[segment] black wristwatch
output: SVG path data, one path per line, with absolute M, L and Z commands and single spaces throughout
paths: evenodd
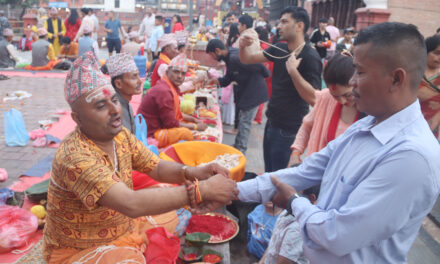
M 296 193 L 294 194 L 289 198 L 288 202 L 287 207 L 286 209 L 289 214 L 293 215 L 292 211 L 292 207 L 291 207 L 293 200 L 297 199 L 295 198 L 305 197 L 307 197 L 301 194 Z

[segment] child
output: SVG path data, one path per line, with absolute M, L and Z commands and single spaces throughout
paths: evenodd
M 291 264 L 295 263 L 302 264 L 308 264 L 309 262 L 303 253 L 302 244 L 303 243 L 301 235 L 300 227 L 294 216 L 288 213 L 284 209 L 279 216 L 274 228 L 273 233 L 266 251 L 263 257 L 259 262 L 259 264 Z M 303 191 L 303 195 L 306 195 L 309 200 L 315 205 L 320 189 L 320 184 Z
M 247 247 L 250 253 L 255 256 L 259 259 L 262 258 L 271 238 L 273 230 L 279 214 L 281 213 L 282 209 L 274 206 L 272 202 L 270 202 L 264 205 L 260 204 L 248 215 L 248 243 Z

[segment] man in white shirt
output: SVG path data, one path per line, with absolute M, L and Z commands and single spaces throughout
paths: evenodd
M 73 41 L 76 42 L 77 42 L 80 37 L 84 34 L 84 27 L 87 26 L 88 26 L 88 28 L 92 29 L 92 36 L 96 34 L 93 34 L 93 31 L 95 27 L 95 22 L 91 16 L 91 13 L 89 8 L 81 8 L 81 11 L 82 19 L 80 28 L 77 33 Z
M 140 26 L 139 32 L 138 33 L 141 40 L 145 39 L 145 49 L 147 50 L 148 60 L 152 62 L 152 55 L 150 51 L 149 50 L 150 44 L 150 40 L 153 30 L 155 26 L 155 14 L 152 13 L 152 9 L 147 7 L 146 11 L 146 15 L 143 20 Z
M 408 253 L 426 216 L 430 212 L 440 193 L 440 147 L 423 116 L 417 95 L 418 87 L 426 68 L 427 53 L 423 37 L 415 26 L 394 22 L 384 22 L 361 30 L 355 41 L 353 63 L 356 70 L 350 81 L 357 110 L 369 115 L 350 126 L 341 136 L 330 142 L 324 149 L 309 156 L 300 166 L 263 174 L 254 179 L 238 183 L 239 199 L 248 202 L 265 202 L 272 200 L 275 205 L 286 208 L 297 220 L 301 228 L 304 253 L 311 263 L 341 264 L 362 263 L 406 263 Z M 302 189 L 321 183 L 321 190 L 316 206 L 296 193 Z
M 99 20 L 95 14 L 95 10 L 94 9 L 90 9 L 89 14 L 92 14 L 89 16 L 93 19 L 94 23 L 94 28 L 93 32 L 92 37 L 95 41 L 98 41 L 99 24 Z
M 330 36 L 330 40 L 332 41 L 331 47 L 327 49 L 327 58 L 329 58 L 335 54 L 336 50 L 337 41 L 340 36 L 340 32 L 338 28 L 334 26 L 335 22 L 335 21 L 333 17 L 330 17 L 328 21 L 328 26 L 326 27 L 326 31 L 328 32 Z

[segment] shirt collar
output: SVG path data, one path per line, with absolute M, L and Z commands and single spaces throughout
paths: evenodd
M 402 110 L 396 113 L 387 119 L 383 121 L 377 125 L 372 127 L 370 130 L 374 137 L 380 142 L 384 145 L 392 139 L 396 134 L 415 120 L 421 116 L 421 109 L 420 105 L 419 100 L 417 100 Z M 375 119 L 376 118 L 372 118 L 370 125 L 374 125 Z
M 124 98 L 123 98 L 121 94 L 115 89 L 116 94 L 118 97 L 120 101 L 120 103 L 124 106 L 126 106 L 130 103 Z

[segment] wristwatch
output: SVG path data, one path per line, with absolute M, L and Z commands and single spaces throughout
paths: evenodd
M 295 198 L 305 197 L 307 197 L 301 194 L 296 193 L 294 194 L 289 198 L 286 210 L 287 210 L 288 213 L 294 216 L 292 211 L 292 207 L 291 207 L 293 200 L 297 199 Z

